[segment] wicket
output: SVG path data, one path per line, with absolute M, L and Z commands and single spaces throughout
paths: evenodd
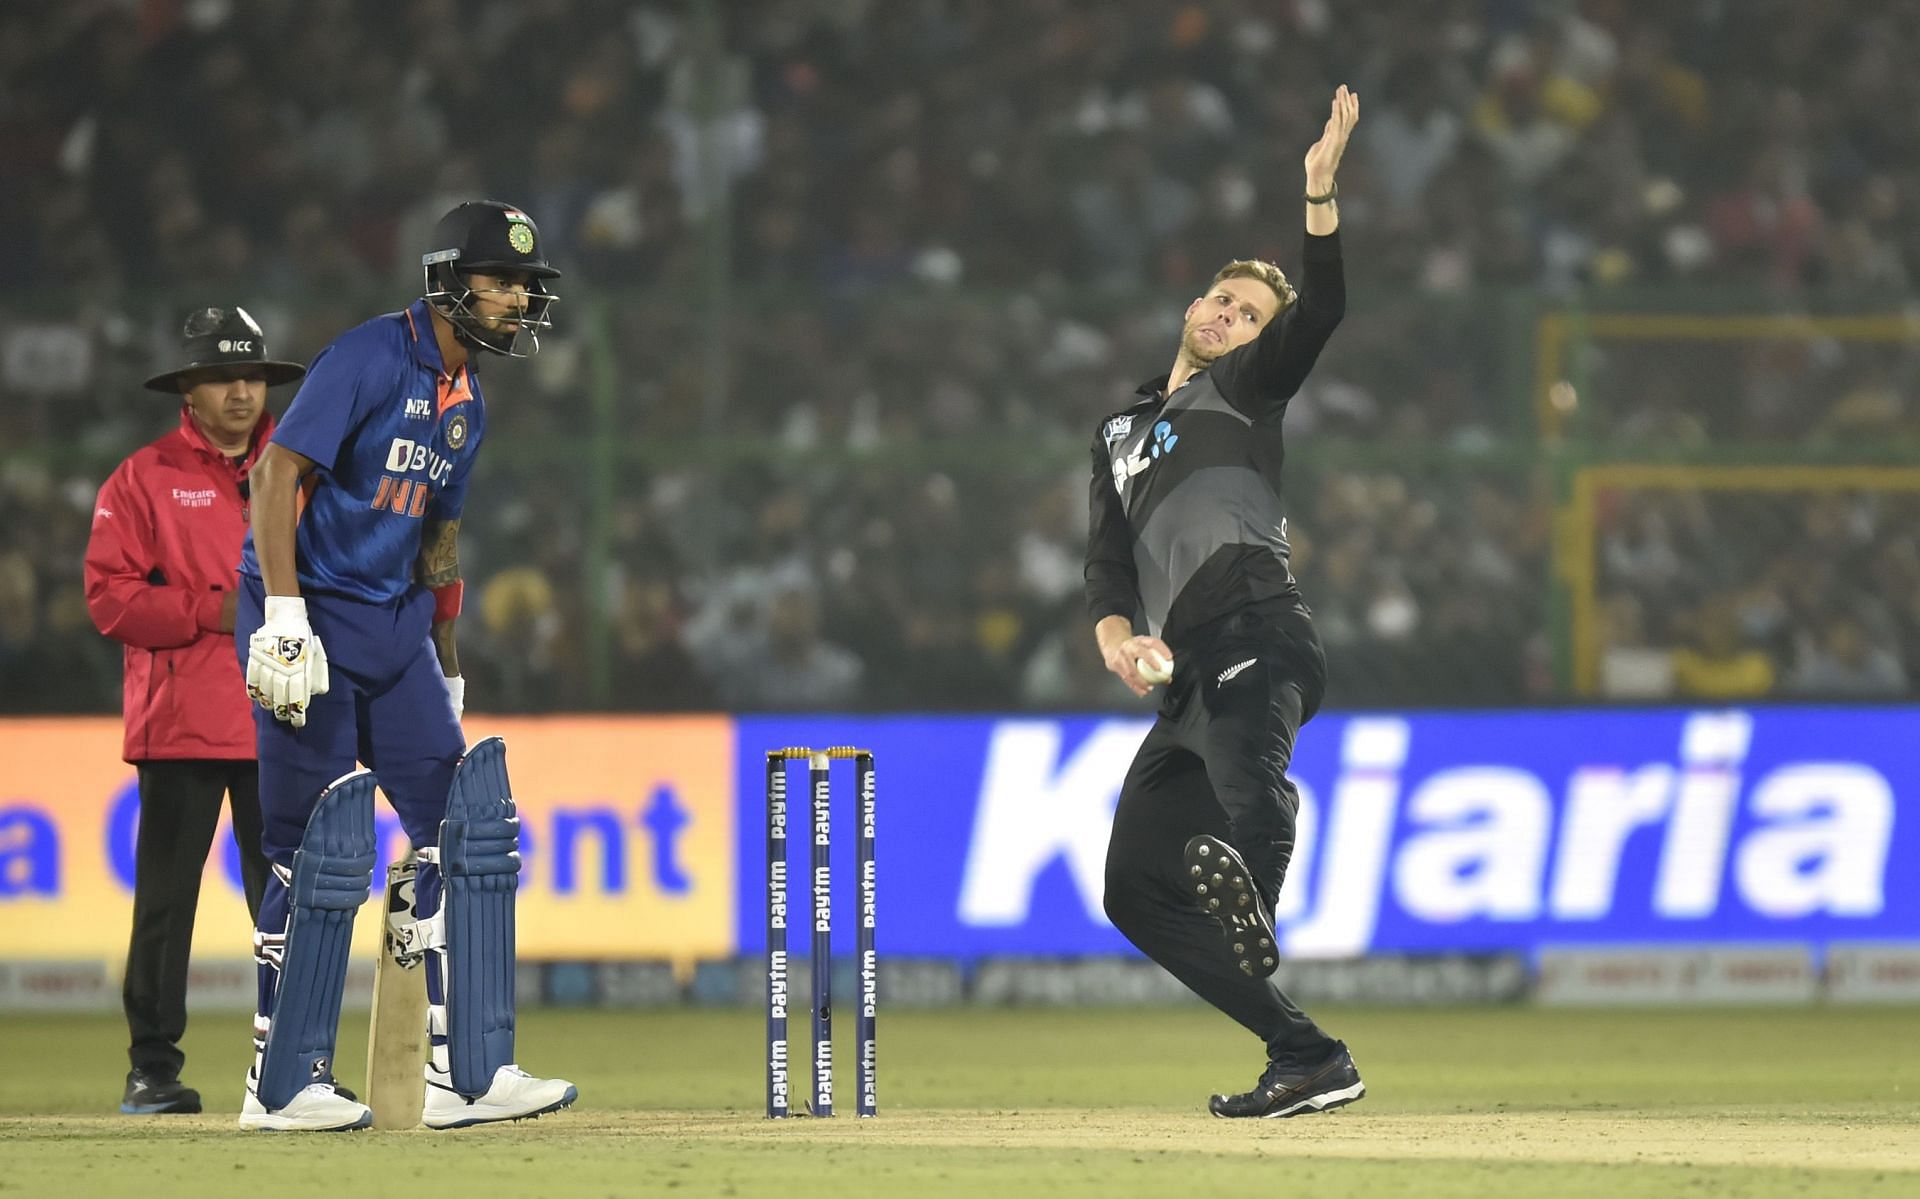
M 868 1118 L 877 1114 L 875 1025 L 877 1004 L 875 821 L 874 761 L 872 751 L 841 746 L 822 750 L 788 747 L 767 751 L 767 1117 L 784 1118 L 791 1115 L 788 1022 L 788 831 L 787 766 L 796 759 L 809 765 L 812 920 L 812 1115 L 829 1118 L 834 1114 L 831 1027 L 832 912 L 831 857 L 832 837 L 830 763 L 837 758 L 853 760 L 860 822 L 856 844 L 860 899 L 856 941 L 861 998 L 856 1021 L 860 1077 L 857 1115 Z

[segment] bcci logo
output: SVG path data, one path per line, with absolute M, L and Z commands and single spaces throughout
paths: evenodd
M 446 440 L 449 450 L 456 451 L 462 449 L 468 438 L 468 425 L 466 417 L 457 413 L 446 425 Z
M 531 254 L 534 248 L 534 235 L 530 226 L 519 222 L 510 223 L 508 234 L 508 240 L 513 250 L 521 254 Z

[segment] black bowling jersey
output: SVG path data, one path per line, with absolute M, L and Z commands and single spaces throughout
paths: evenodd
M 1281 428 L 1284 413 L 1344 312 L 1344 282 L 1338 233 L 1323 237 L 1307 236 L 1297 301 L 1249 343 L 1219 358 L 1168 396 L 1165 377 L 1142 386 L 1140 402 L 1103 420 L 1092 447 L 1089 539 L 1085 574 L 1089 612 L 1094 621 L 1116 614 L 1140 621 L 1179 654 L 1187 648 L 1195 630 L 1249 603 L 1299 597 L 1289 566 L 1280 478 L 1284 452 Z

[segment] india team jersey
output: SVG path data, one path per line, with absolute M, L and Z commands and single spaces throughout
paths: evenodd
M 427 304 L 421 299 L 405 310 L 372 319 L 344 333 L 317 356 L 271 440 L 314 461 L 295 542 L 301 592 L 331 594 L 378 604 L 398 599 L 412 586 L 425 518 L 455 519 L 462 510 L 470 471 L 484 434 L 484 398 L 469 366 L 450 378 L 444 371 Z M 241 572 L 261 577 L 251 531 L 242 553 Z

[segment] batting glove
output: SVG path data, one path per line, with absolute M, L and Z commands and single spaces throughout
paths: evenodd
M 329 689 L 329 672 L 324 648 L 309 626 L 305 602 L 300 597 L 268 596 L 265 601 L 263 626 L 250 636 L 246 681 L 249 696 L 278 719 L 296 728 L 304 727 L 310 698 Z

